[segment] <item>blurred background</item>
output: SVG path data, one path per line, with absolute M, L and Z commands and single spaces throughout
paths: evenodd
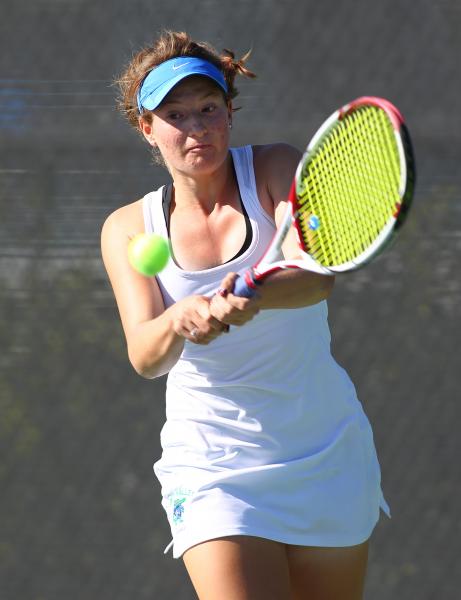
M 258 75 L 257 81 L 241 81 L 233 132 L 234 145 L 286 141 L 302 148 L 323 120 L 338 106 L 360 95 L 381 95 L 393 101 L 404 113 L 413 136 L 418 168 L 418 184 L 411 217 L 393 248 L 367 269 L 339 279 L 329 305 L 334 355 L 351 374 L 373 427 L 383 474 L 383 489 L 392 510 L 392 520 L 382 518 L 373 537 L 366 596 L 367 600 L 456 600 L 461 586 L 460 453 L 460 281 L 458 264 L 461 247 L 461 101 L 461 3 L 457 0 L 304 0 L 189 0 L 99 0 L 2 0 L 0 26 L 0 447 L 0 600 L 187 600 L 195 597 L 181 563 L 162 553 L 170 538 L 151 464 L 160 456 L 159 434 L 164 418 L 164 380 L 145 381 L 129 366 L 117 311 L 100 258 L 99 233 L 108 213 L 168 181 L 167 172 L 153 165 L 147 146 L 114 109 L 116 91 L 111 82 L 131 56 L 163 27 L 188 31 L 195 37 L 242 54 L 252 47 L 250 66 Z

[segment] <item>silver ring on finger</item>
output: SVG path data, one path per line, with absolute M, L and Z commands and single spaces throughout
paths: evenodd
M 197 328 L 193 328 L 190 332 L 190 335 L 194 338 L 196 338 L 198 333 L 198 329 Z

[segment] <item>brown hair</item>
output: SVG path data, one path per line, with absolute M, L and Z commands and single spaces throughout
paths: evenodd
M 181 56 L 192 56 L 208 60 L 222 71 L 228 87 L 228 91 L 226 95 L 226 101 L 232 100 L 238 95 L 238 91 L 234 84 L 235 76 L 239 74 L 252 78 L 256 75 L 245 67 L 245 63 L 249 56 L 250 52 L 244 55 L 240 60 L 236 61 L 233 51 L 224 49 L 221 55 L 210 45 L 205 42 L 194 42 L 187 33 L 164 30 L 153 44 L 144 48 L 136 53 L 115 82 L 119 89 L 119 95 L 117 99 L 117 108 L 125 115 L 132 126 L 139 130 L 139 112 L 137 102 L 137 94 L 140 86 L 147 75 L 153 68 L 167 60 Z M 143 110 L 143 117 L 151 123 L 151 111 Z

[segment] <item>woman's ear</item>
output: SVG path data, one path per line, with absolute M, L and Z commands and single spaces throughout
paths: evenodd
M 155 139 L 153 134 L 153 130 L 152 123 L 147 120 L 141 116 L 138 119 L 138 124 L 141 132 L 146 140 L 151 146 L 155 147 L 156 145 Z

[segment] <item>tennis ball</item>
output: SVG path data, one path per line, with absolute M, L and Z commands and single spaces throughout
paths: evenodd
M 168 241 L 158 234 L 152 234 L 140 233 L 131 238 L 128 244 L 128 259 L 133 268 L 140 273 L 148 277 L 152 277 L 165 268 L 170 256 L 170 249 Z

